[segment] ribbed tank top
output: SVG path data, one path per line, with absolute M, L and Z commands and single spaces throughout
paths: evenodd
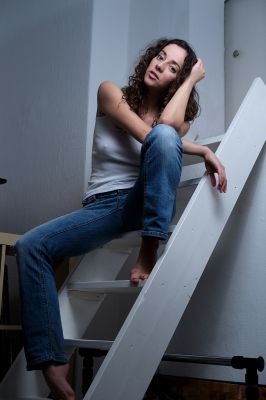
M 85 198 L 97 193 L 101 193 L 119 189 L 126 189 L 133 186 L 137 178 L 139 173 L 141 144 L 125 131 L 115 125 L 111 118 L 107 116 L 96 117 L 94 133 L 92 153 L 92 170 L 90 179 L 88 183 L 88 189 L 85 195 Z

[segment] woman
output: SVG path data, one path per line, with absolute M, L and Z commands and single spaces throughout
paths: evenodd
M 56 288 L 54 284 L 52 262 L 87 252 L 101 245 L 126 231 L 142 229 L 142 242 L 137 260 L 131 271 L 130 281 L 134 284 L 147 278 L 156 261 L 156 256 L 159 240 L 167 240 L 169 224 L 175 212 L 175 198 L 181 172 L 183 152 L 202 156 L 211 179 L 211 185 L 216 186 L 214 172 L 218 174 L 218 189 L 221 193 L 226 191 L 226 179 L 224 168 L 212 151 L 205 147 L 180 140 L 188 131 L 190 124 L 198 114 L 199 106 L 195 84 L 204 78 L 205 73 L 202 61 L 197 59 L 195 53 L 185 41 L 177 39 L 172 40 L 162 39 L 149 47 L 141 58 L 127 86 L 121 89 L 112 82 L 105 82 L 100 85 L 98 93 L 98 106 L 94 136 L 91 177 L 82 209 L 44 224 L 25 234 L 16 244 L 20 277 L 22 312 L 25 350 L 28 370 L 41 368 L 55 399 L 74 400 L 75 394 L 66 379 L 68 365 L 63 350 L 63 339 Z

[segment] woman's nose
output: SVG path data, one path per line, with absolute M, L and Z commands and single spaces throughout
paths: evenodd
M 163 64 L 160 62 L 159 61 L 156 65 L 156 69 L 161 72 L 163 71 Z

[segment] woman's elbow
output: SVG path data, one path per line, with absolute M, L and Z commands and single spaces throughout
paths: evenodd
M 163 124 L 171 126 L 177 130 L 175 131 L 179 131 L 184 122 L 178 119 L 173 119 L 166 116 L 167 117 L 161 116 L 158 122 L 159 124 Z

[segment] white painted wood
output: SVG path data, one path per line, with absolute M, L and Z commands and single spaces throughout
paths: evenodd
M 179 187 L 180 188 L 191 186 L 194 186 L 198 184 L 203 175 L 201 177 L 192 179 L 188 179 L 182 182 L 180 182 Z
M 26 362 L 24 354 L 24 351 L 21 351 L 9 370 L 1 382 L 0 387 L 0 399 L 12 400 L 16 400 L 22 397 L 26 398 L 35 397 L 44 397 L 48 395 L 50 391 L 49 391 L 40 371 L 26 371 Z M 14 382 L 16 383 L 14 386 Z
M 12 234 L 0 232 L 0 318 L 1 316 L 2 308 L 3 288 L 4 281 L 5 265 L 5 259 L 7 250 L 9 247 L 14 245 L 16 241 L 19 237 L 19 235 Z M 0 325 L 0 329 L 4 327 L 6 326 L 4 325 Z
M 61 289 L 59 293 L 59 299 L 64 336 L 67 339 L 78 339 L 82 338 L 90 323 L 103 301 L 105 295 L 94 295 L 94 301 L 88 301 L 88 296 L 75 296 L 68 293 L 68 284 L 82 280 L 89 281 L 114 280 L 117 276 L 133 249 L 129 247 L 121 251 L 110 248 L 101 248 L 93 251 L 83 257 L 78 265 Z M 6 397 L 12 400 L 19 396 L 46 396 L 50 393 L 40 371 L 26 371 L 26 363 L 24 353 L 22 350 L 17 358 L 0 384 L 0 399 Z M 68 347 L 67 350 L 70 355 L 74 349 Z M 14 381 L 16 381 L 16 385 L 13 385 Z
M 0 244 L 9 246 L 13 246 L 18 239 L 19 239 L 20 235 L 12 234 L 8 233 L 0 232 Z
M 158 261 L 97 374 L 90 388 L 85 397 L 86 400 L 105 400 L 110 397 L 116 400 L 141 400 L 173 334 L 183 314 L 203 271 L 246 181 L 265 142 L 266 136 L 266 88 L 261 79 L 257 78 L 252 85 L 240 108 L 216 152 L 226 167 L 229 181 L 228 193 L 222 195 L 210 187 L 206 177 L 201 180 L 172 235 L 167 245 L 164 253 Z
M 222 134 L 221 135 L 209 137 L 204 139 L 198 140 L 195 141 L 196 144 L 206 145 L 208 146 L 214 144 L 220 143 L 224 137 L 226 135 Z
M 81 292 L 100 293 L 139 293 L 143 287 L 145 283 L 142 282 L 136 285 L 132 284 L 129 280 L 116 280 L 114 281 L 100 281 L 92 282 L 88 281 L 82 282 L 75 282 L 68 285 L 68 290 L 74 294 L 77 292 Z
M 200 163 L 188 165 L 183 167 L 182 170 L 179 186 L 180 187 L 190 181 L 196 179 L 201 179 L 206 171 L 206 169 L 204 163 L 200 162 Z
M 113 343 L 113 341 L 99 340 L 76 339 L 65 339 L 65 343 L 66 347 L 86 348 L 95 349 L 105 350 L 109 350 L 111 346 Z
M 42 400 L 47 400 L 47 397 L 42 397 L 30 396 L 30 397 L 28 396 L 26 397 L 15 397 L 15 398 L 13 397 L 12 399 L 10 398 L 4 397 L 6 398 L 1 398 L 1 400 Z
M 205 165 L 200 157 L 189 155 L 184 155 L 182 171 L 179 186 L 181 188 L 198 184 L 200 180 L 203 176 L 206 171 Z M 195 143 L 207 146 L 213 151 L 215 152 L 224 135 L 220 135 L 218 136 L 212 137 L 197 141 Z M 199 161 L 195 164 L 195 159 Z
M 0 243 L 0 318 L 1 316 L 2 305 L 3 289 L 4 278 L 5 266 L 5 259 L 6 249 L 6 245 L 3 244 L 2 246 Z

